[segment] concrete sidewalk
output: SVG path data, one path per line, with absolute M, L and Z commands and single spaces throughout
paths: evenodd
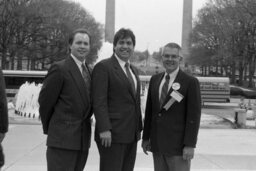
M 256 129 L 214 129 L 200 128 L 199 132 L 198 143 L 195 157 L 192 161 L 192 171 L 249 171 L 256 170 Z M 37 124 L 35 125 L 31 124 L 27 125 L 21 124 L 10 124 L 9 131 L 3 143 L 5 155 L 6 155 L 6 164 L 3 169 L 6 171 L 47 171 L 45 153 L 46 149 L 45 142 L 46 136 L 42 134 L 42 130 L 41 125 Z M 136 162 L 135 171 L 153 171 L 153 165 L 152 156 L 144 154 L 140 146 L 141 142 L 139 142 Z M 96 145 L 94 141 L 92 141 L 92 146 L 90 150 L 89 156 L 85 170 L 88 171 L 98 171 L 99 161 L 99 157 Z

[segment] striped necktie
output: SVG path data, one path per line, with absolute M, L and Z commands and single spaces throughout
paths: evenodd
M 127 61 L 125 64 L 126 73 L 129 81 L 132 87 L 133 93 L 136 94 L 135 89 L 135 85 L 134 81 L 132 77 L 132 75 L 129 68 L 130 66 L 130 65 Z
M 162 87 L 162 89 L 160 99 L 160 106 L 161 108 L 166 98 L 168 92 L 168 88 L 170 79 L 170 77 L 168 73 L 165 78 L 165 81 Z
M 89 71 L 87 67 L 88 66 L 84 66 L 86 65 L 84 64 L 81 65 L 82 69 L 82 75 L 84 80 L 86 84 L 86 86 L 88 90 L 89 93 L 90 91 L 91 79 Z

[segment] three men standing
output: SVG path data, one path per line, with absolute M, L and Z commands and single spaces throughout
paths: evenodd
M 40 106 L 39 110 L 43 127 L 44 134 L 47 134 L 47 163 L 48 171 L 83 171 L 87 159 L 91 136 L 91 123 L 90 119 L 92 114 L 92 104 L 90 94 L 90 83 L 91 85 L 90 71 L 86 63 L 86 58 L 90 50 L 90 37 L 87 31 L 83 29 L 80 29 L 73 32 L 69 39 L 69 43 L 70 55 L 64 60 L 53 64 L 49 70 L 42 87 L 39 97 L 39 102 Z
M 142 121 L 140 103 L 140 83 L 137 70 L 134 66 L 130 65 L 129 59 L 132 57 L 135 45 L 135 37 L 132 31 L 128 29 L 120 29 L 115 35 L 113 45 L 114 54 L 110 58 L 103 60 L 97 64 L 94 68 L 92 76 L 92 89 L 93 107 L 96 120 L 95 138 L 100 155 L 100 171 L 133 171 L 135 162 L 137 147 L 137 142 L 140 138 L 140 134 L 142 129 Z
M 201 111 L 201 103 L 200 88 L 198 80 L 194 77 L 186 74 L 178 67 L 181 60 L 180 53 L 181 49 L 179 45 L 175 43 L 169 43 L 164 46 L 161 56 L 162 56 L 163 65 L 166 71 L 162 73 L 152 76 L 150 81 L 146 106 L 145 118 L 142 147 L 146 155 L 148 150 L 153 152 L 154 165 L 155 171 L 190 171 L 190 161 L 194 155 L 194 149 L 196 145 L 198 132 L 200 123 Z
M 134 34 L 131 30 L 122 28 L 114 35 L 113 49 L 114 53 L 110 58 L 100 61 L 94 68 L 91 80 L 90 71 L 86 64 L 86 58 L 90 50 L 90 37 L 86 30 L 81 29 L 74 32 L 70 37 L 69 42 L 71 54 L 67 59 L 53 64 L 49 70 L 40 93 L 39 100 L 40 108 L 39 110 L 42 121 L 44 133 L 48 135 L 47 140 L 47 161 L 48 171 L 57 171 L 67 170 L 82 171 L 85 165 L 87 158 L 91 135 L 91 125 L 90 118 L 92 114 L 92 108 L 96 118 L 95 139 L 100 155 L 100 171 L 133 171 L 135 163 L 137 149 L 137 145 L 142 129 L 142 120 L 140 104 L 140 83 L 138 75 L 138 70 L 130 64 L 130 60 L 133 54 L 136 42 Z M 201 113 L 201 100 L 199 83 L 197 79 L 184 73 L 179 67 L 181 59 L 180 54 L 181 48 L 176 43 L 169 43 L 163 48 L 162 55 L 163 66 L 167 71 L 153 76 L 150 81 L 146 106 L 144 129 L 142 147 L 145 153 L 152 151 L 153 155 L 155 171 L 190 171 L 190 161 L 194 155 L 194 149 L 196 145 Z

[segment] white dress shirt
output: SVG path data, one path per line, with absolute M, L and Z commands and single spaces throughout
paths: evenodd
M 80 65 L 84 64 L 85 66 L 85 60 L 82 62 L 76 58 L 72 53 L 71 56 L 74 60 L 78 67 L 82 75 L 82 66 Z
M 125 66 L 126 62 L 122 60 L 118 57 L 117 56 L 115 53 L 116 60 L 117 59 L 119 64 L 126 75 L 127 76 L 126 70 Z M 137 81 L 135 76 L 130 67 L 129 68 L 130 72 L 132 76 L 133 82 L 134 80 L 135 87 L 135 91 L 137 91 Z M 130 64 L 129 60 L 128 63 Z
M 169 74 L 170 78 L 168 87 L 168 91 L 169 91 L 178 73 L 179 69 L 179 67 L 171 73 Z M 159 89 L 159 100 L 161 97 L 162 87 L 163 87 L 165 80 L 165 78 L 168 73 L 166 71 L 164 75 L 164 76 L 160 84 Z

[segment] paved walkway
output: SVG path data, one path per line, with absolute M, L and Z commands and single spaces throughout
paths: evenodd
M 192 171 L 256 171 L 256 129 L 250 129 L 214 128 L 200 128 L 195 158 L 192 162 Z M 10 128 L 3 143 L 6 159 L 6 164 L 3 169 L 6 171 L 47 171 L 46 164 L 45 153 L 46 149 L 45 142 L 46 136 L 42 134 L 42 130 L 41 125 L 37 124 L 34 125 L 30 124 L 10 124 Z M 140 147 L 140 143 L 139 141 L 135 171 L 153 171 L 153 163 L 151 154 L 148 156 L 143 153 Z M 87 164 L 85 170 L 88 171 L 98 171 L 99 157 L 95 142 L 92 142 L 92 146 L 90 152 Z

